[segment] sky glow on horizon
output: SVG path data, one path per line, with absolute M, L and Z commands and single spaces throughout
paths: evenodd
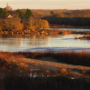
M 46 1 L 38 0 L 0 0 L 0 6 L 1 8 L 5 8 L 7 3 L 10 4 L 8 5 L 14 9 L 28 9 L 26 8 L 33 9 L 90 9 L 90 0 L 44 0 Z

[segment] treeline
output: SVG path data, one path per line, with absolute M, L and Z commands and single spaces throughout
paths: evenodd
M 62 9 L 54 10 L 56 9 L 52 10 L 47 10 L 49 9 L 45 10 L 40 9 L 42 10 L 35 10 L 31 9 L 33 10 L 27 9 L 16 9 L 18 10 L 11 11 L 12 12 L 14 12 L 14 14 L 19 14 L 17 15 L 21 18 L 28 18 L 29 16 L 38 15 L 42 17 L 49 16 L 57 17 L 62 18 L 78 18 L 76 17 L 81 18 L 89 18 L 90 16 L 90 9 L 80 10 L 72 10 Z M 9 13 L 10 13 L 11 12 L 10 11 L 6 11 L 5 9 L 1 8 L 0 9 L 0 17 L 3 15 L 5 15 Z
M 32 29 L 33 30 L 34 29 L 38 29 L 43 28 L 41 29 L 49 28 L 49 24 L 47 20 L 41 19 L 29 18 L 26 24 L 25 23 L 25 28 Z M 23 23 L 24 23 L 24 22 L 23 21 Z
M 47 28 L 49 27 L 48 22 L 51 24 L 62 25 L 73 26 L 77 27 L 75 26 L 90 26 L 90 10 L 32 10 L 28 9 L 22 10 L 24 9 L 19 10 L 19 9 L 12 11 L 6 11 L 5 9 L 1 8 L 0 9 L 0 17 L 3 18 L 1 17 L 5 18 L 6 17 L 7 19 L 8 15 L 12 15 L 13 18 L 21 18 L 21 23 L 22 21 L 24 25 L 22 26 L 26 26 L 23 28 L 27 28 L 26 24 L 27 25 L 28 24 L 30 26 L 29 29 L 34 28 L 34 29 L 37 28 Z M 25 22 L 28 21 L 32 22 L 32 24 L 28 23 Z M 28 20 L 30 19 L 27 19 L 31 17 L 33 17 L 33 19 L 32 19 Z M 44 18 L 40 19 L 42 17 Z M 41 19 L 44 19 L 46 19 L 44 20 Z M 1 24 L 0 27 L 1 29 Z M 43 22 L 43 26 L 42 24 Z M 49 17 L 46 17 L 47 16 Z M 46 20 L 48 20 L 46 21 L 45 20 Z
M 79 27 L 77 26 L 81 27 L 84 26 L 82 27 L 86 26 L 90 26 L 90 10 L 51 10 L 50 12 L 51 16 L 44 17 L 42 18 L 46 20 L 51 24 L 52 24 L 56 25 L 54 24 L 59 25 L 65 25 L 61 27 L 64 27 L 66 28 L 67 26 L 71 27 L 72 26 Z
M 37 13 L 42 16 L 47 16 L 45 15 L 50 16 L 51 16 L 51 15 L 55 17 L 64 18 L 77 18 L 75 17 L 83 18 L 87 18 L 85 17 L 89 18 L 90 16 L 90 9 L 77 10 L 73 10 L 61 9 L 56 9 L 58 10 L 52 9 L 54 10 L 30 10 L 34 13 Z
M 56 17 L 65 18 L 65 17 L 70 18 L 77 18 L 75 17 L 81 18 L 85 18 L 85 17 L 89 18 L 90 16 L 90 10 L 69 10 L 63 11 L 63 10 L 60 12 L 53 11 L 53 15 Z M 55 13 L 54 14 L 54 12 L 55 12 Z
M 0 30 L 10 30 L 14 29 L 18 30 L 29 29 L 33 30 L 43 28 L 43 29 L 48 28 L 49 28 L 49 24 L 47 20 L 42 19 L 41 20 L 39 16 L 39 18 L 35 16 L 34 17 L 30 9 L 26 9 L 26 11 L 24 12 L 18 9 L 19 10 L 13 11 L 6 11 L 5 9 L 1 8 L 0 9 L 0 18 L 1 16 L 0 21 Z M 13 16 L 9 18 L 8 15 L 9 15 Z
M 50 24 L 64 25 L 77 26 L 90 26 L 90 18 L 65 18 L 51 17 L 44 17 L 43 19 L 47 20 Z
M 11 31 L 16 30 L 21 30 L 25 29 L 23 30 L 27 29 L 32 30 L 36 30 L 41 28 L 46 29 L 44 28 L 49 28 L 49 24 L 47 20 L 34 18 L 35 17 L 31 17 L 27 19 L 23 18 L 25 19 L 17 18 L 10 18 L 2 19 L 1 17 L 0 22 L 0 30 L 7 30 L 9 31 L 13 30 Z
M 23 29 L 22 25 L 21 20 L 20 18 L 16 18 L 6 19 L 2 19 L 1 17 L 0 22 L 0 31 L 3 30 L 10 30 L 15 29 L 22 30 Z
M 27 9 L 25 13 L 24 13 L 20 10 L 19 9 L 15 11 L 17 12 L 15 13 L 18 13 L 18 16 L 21 18 L 29 18 L 30 16 L 34 16 L 33 15 L 30 9 Z
M 34 16 L 33 15 L 30 9 L 27 9 L 25 13 L 24 13 L 20 10 L 18 9 L 14 11 L 6 11 L 5 9 L 1 8 L 0 9 L 0 17 L 3 17 L 4 18 L 8 16 L 8 15 L 12 15 L 14 17 L 27 18 L 32 17 L 30 16 Z

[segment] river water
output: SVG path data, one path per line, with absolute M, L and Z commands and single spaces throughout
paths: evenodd
M 52 36 L 47 36 L 43 37 L 45 36 L 41 36 L 35 37 L 37 36 L 23 37 L 14 37 L 6 36 L 8 37 L 4 36 L 5 37 L 1 36 L 0 39 L 0 51 L 9 52 L 17 52 L 22 51 L 26 52 L 33 51 L 45 51 L 50 50 L 55 51 L 70 50 L 79 50 L 77 51 L 86 50 L 90 50 L 90 40 L 82 40 L 76 39 L 78 40 L 73 39 L 76 37 L 80 37 L 84 35 L 76 34 L 72 34 L 70 35 L 66 35 L 62 36 L 64 35 Z
M 90 31 L 90 29 L 86 29 L 78 28 L 49 28 L 50 30 L 54 29 L 59 30 L 68 30 L 81 31 Z

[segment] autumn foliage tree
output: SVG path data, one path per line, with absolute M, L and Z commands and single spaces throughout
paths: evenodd
M 4 19 L 0 20 L 0 26 L 2 30 L 12 30 L 13 29 L 22 30 L 21 22 L 19 21 L 21 21 L 20 18 L 12 18 L 8 19 Z
M 36 29 L 42 29 L 49 28 L 49 24 L 47 20 L 41 19 L 39 19 L 31 17 L 31 19 L 30 17 L 26 25 L 26 28 L 33 30 Z
M 27 23 L 26 28 L 33 30 L 35 27 L 35 23 L 34 18 L 31 17 L 31 19 L 30 17 Z

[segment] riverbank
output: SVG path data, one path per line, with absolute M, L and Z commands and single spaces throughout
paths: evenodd
M 0 35 L 17 35 L 30 36 L 34 35 L 38 36 L 42 35 L 43 36 L 53 36 L 62 35 L 75 34 L 79 34 L 90 35 L 90 31 L 81 31 L 67 30 L 57 30 L 55 29 L 51 30 L 47 29 L 39 30 L 41 29 L 37 30 L 33 30 L 33 31 L 29 29 L 23 30 L 19 30 L 13 29 L 15 30 L 8 30 L 10 31 L 6 30 L 0 31 Z

